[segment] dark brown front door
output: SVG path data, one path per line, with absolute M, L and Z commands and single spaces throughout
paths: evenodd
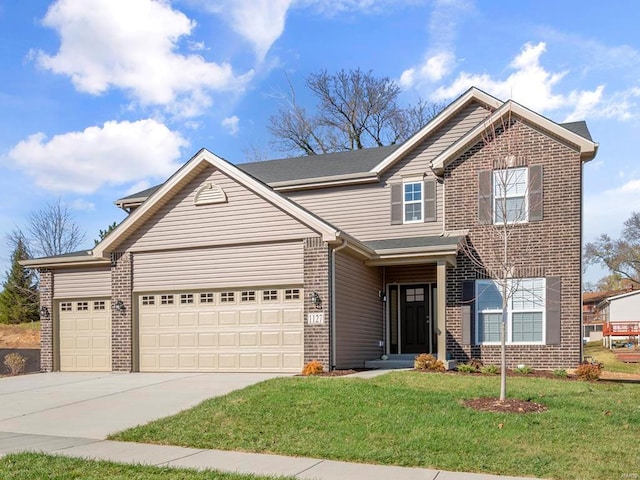
M 407 285 L 401 287 L 401 353 L 430 353 L 430 342 L 431 320 L 429 317 L 430 310 L 429 305 L 429 290 L 428 285 Z

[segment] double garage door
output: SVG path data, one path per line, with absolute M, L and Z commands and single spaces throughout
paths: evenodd
M 139 369 L 144 372 L 233 371 L 300 372 L 303 365 L 303 294 L 301 288 L 265 288 L 258 289 L 214 291 L 146 293 L 137 295 Z M 59 302 L 60 370 L 65 371 L 111 371 L 111 300 L 94 298 Z

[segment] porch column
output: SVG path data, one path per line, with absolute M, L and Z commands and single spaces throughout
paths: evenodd
M 446 322 L 445 318 L 446 306 L 446 260 L 439 260 L 437 264 L 437 330 L 438 334 L 437 341 L 437 355 L 439 360 L 446 362 L 447 358 L 446 351 Z

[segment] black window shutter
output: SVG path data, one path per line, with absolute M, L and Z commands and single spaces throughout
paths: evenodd
M 493 197 L 492 192 L 493 188 L 492 175 L 492 171 L 489 170 L 485 171 L 480 171 L 478 174 L 478 220 L 480 224 L 493 224 Z
M 551 345 L 559 345 L 561 341 L 561 277 L 546 277 L 546 344 Z
M 391 184 L 391 224 L 403 224 L 403 184 Z
M 462 299 L 461 303 L 462 317 L 462 323 L 461 327 L 462 335 L 462 345 L 472 345 L 474 341 L 475 303 L 475 280 L 464 280 L 462 283 Z
M 533 165 L 529 167 L 529 221 L 532 222 L 543 221 L 543 165 Z
M 436 209 L 437 203 L 437 184 L 435 179 L 428 179 L 424 181 L 424 222 L 432 222 L 437 220 L 437 213 Z

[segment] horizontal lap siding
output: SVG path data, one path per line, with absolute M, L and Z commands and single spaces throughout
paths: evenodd
M 75 269 L 56 271 L 54 273 L 54 298 L 71 298 L 94 297 L 106 297 L 111 296 L 111 277 L 110 266 L 98 269 Z
M 303 285 L 303 243 L 294 242 L 197 249 L 178 251 L 139 253 L 133 255 L 133 291 L 149 291 L 188 290 L 210 288 L 218 288 L 289 285 Z
M 186 248 L 254 241 L 258 238 L 262 241 L 279 241 L 303 238 L 314 234 L 312 230 L 302 224 L 258 195 L 214 168 L 208 168 L 193 179 L 172 199 L 155 214 L 125 242 L 121 249 L 133 251 L 160 250 L 164 248 Z M 222 188 L 227 198 L 227 202 L 194 206 L 194 198 L 198 189 L 210 182 Z
M 383 317 L 382 310 L 383 304 L 379 298 L 378 293 L 382 288 L 382 281 L 380 269 L 365 267 L 361 261 L 339 252 L 336 255 L 336 334 L 336 368 L 343 368 L 363 367 L 365 361 L 377 358 L 382 354 L 382 350 L 379 346 L 379 342 L 383 337 Z
M 404 177 L 415 175 L 424 175 L 428 178 L 434 178 L 429 165 L 434 158 L 480 122 L 487 116 L 487 110 L 476 104 L 471 104 L 449 122 L 417 146 L 387 172 L 382 176 L 381 183 L 293 192 L 285 194 L 290 198 L 334 225 L 363 241 L 387 238 L 396 238 L 435 235 L 442 233 L 443 205 L 443 186 L 437 183 L 437 198 L 436 207 L 437 221 L 402 225 L 391 225 L 390 192 L 390 184 L 402 183 Z

